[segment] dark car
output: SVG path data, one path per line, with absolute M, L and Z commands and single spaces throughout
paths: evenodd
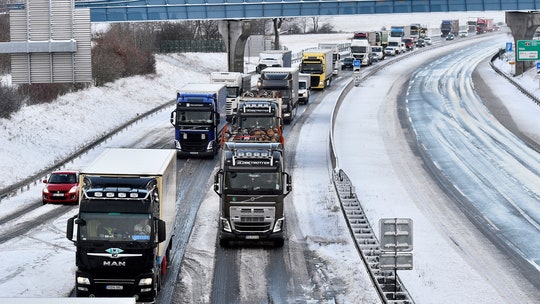
M 346 57 L 341 60 L 341 69 L 343 70 L 348 69 L 353 70 L 354 68 L 354 57 Z
M 416 41 L 416 46 L 419 47 L 425 47 L 426 45 L 424 39 L 420 38 Z
M 42 180 L 46 185 L 42 191 L 42 200 L 43 204 L 54 203 L 65 203 L 78 204 L 78 194 L 79 190 L 78 183 L 78 171 L 55 171 L 49 175 L 48 179 Z

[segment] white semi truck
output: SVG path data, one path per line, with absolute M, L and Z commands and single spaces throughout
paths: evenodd
M 372 64 L 372 46 L 370 45 L 368 40 L 357 39 L 353 39 L 351 43 L 351 53 L 354 58 L 358 60 L 360 60 L 361 65 L 364 66 L 368 66 Z
M 66 237 L 76 245 L 76 256 L 75 291 L 77 297 L 133 297 L 139 302 L 154 302 L 171 258 L 173 230 L 176 217 L 177 174 L 176 161 L 176 151 L 172 149 L 115 149 L 106 149 L 93 163 L 80 172 L 80 201 L 78 214 L 68 220 Z
M 210 77 L 211 83 L 218 83 L 225 84 L 227 89 L 226 102 L 226 118 L 229 122 L 236 110 L 239 97 L 245 92 L 251 91 L 251 75 L 238 72 L 212 72 Z
M 256 72 L 259 73 L 263 70 L 268 67 L 291 67 L 292 63 L 292 50 L 267 50 L 260 53 L 259 58 L 258 64 L 256 68 Z

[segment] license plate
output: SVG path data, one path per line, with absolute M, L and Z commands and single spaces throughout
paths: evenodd
M 250 240 L 254 240 L 259 239 L 259 236 L 257 235 L 247 235 L 245 238 Z
M 123 286 L 121 285 L 106 285 L 105 289 L 106 288 L 108 290 L 123 290 Z
M 53 193 L 52 196 L 55 197 L 62 197 L 65 195 L 62 193 Z

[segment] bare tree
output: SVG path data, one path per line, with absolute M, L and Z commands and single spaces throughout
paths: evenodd
M 313 24 L 313 33 L 318 33 L 319 27 L 320 17 L 318 16 L 315 16 L 311 17 Z

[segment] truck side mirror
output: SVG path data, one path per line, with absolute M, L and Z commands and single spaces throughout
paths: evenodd
M 285 191 L 284 196 L 287 196 L 292 190 L 292 179 L 290 175 L 288 173 L 284 172 L 283 173 L 283 174 L 285 178 L 286 184 L 285 188 L 286 192 Z
M 160 243 L 166 240 L 166 225 L 165 221 L 158 219 L 157 222 L 158 235 L 157 242 Z
M 174 126 L 176 126 L 177 122 L 176 115 L 177 115 L 176 111 L 172 111 L 174 112 L 171 112 L 170 119 L 171 124 Z
M 222 193 L 221 192 L 219 181 L 220 175 L 223 175 L 223 169 L 221 169 L 215 174 L 214 179 L 214 190 L 221 198 Z
M 66 238 L 71 241 L 74 242 L 73 240 L 74 224 L 74 223 L 76 216 L 72 217 L 67 220 L 66 234 Z
M 220 123 L 221 117 L 219 113 L 215 112 L 215 115 L 216 125 L 219 125 Z

